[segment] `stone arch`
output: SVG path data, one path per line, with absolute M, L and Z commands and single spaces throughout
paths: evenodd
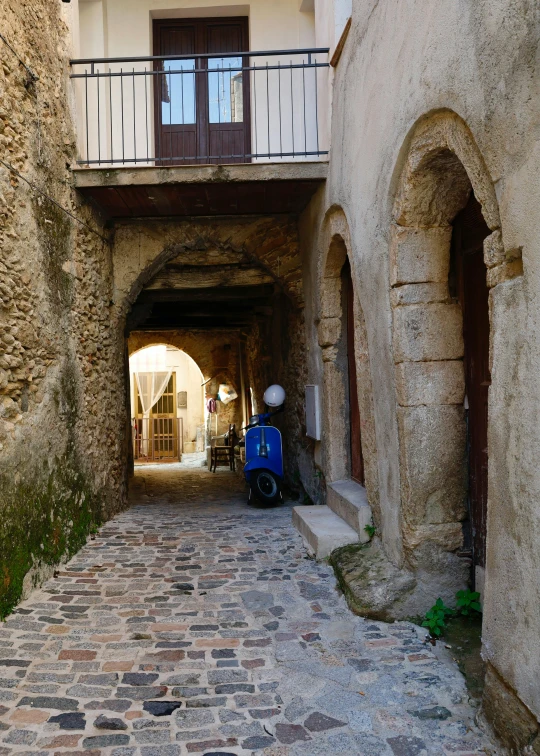
M 128 354 L 130 358 L 137 352 L 148 347 L 165 344 L 167 346 L 174 347 L 186 353 L 197 366 L 201 372 L 204 381 L 211 377 L 211 364 L 207 356 L 197 343 L 191 334 L 186 334 L 180 331 L 167 332 L 167 331 L 154 333 L 135 331 L 128 339 Z
M 114 299 L 116 315 L 120 324 L 124 321 L 143 288 L 170 262 L 177 258 L 198 256 L 215 253 L 227 258 L 242 259 L 244 266 L 259 269 L 262 280 L 275 285 L 291 302 L 295 309 L 303 307 L 302 268 L 299 249 L 297 224 L 294 217 L 240 217 L 232 219 L 201 218 L 179 222 L 159 221 L 119 225 L 115 231 L 114 252 Z
M 499 211 L 491 177 L 469 128 L 454 112 L 443 111 L 420 120 L 412 130 L 395 200 L 390 245 L 390 278 L 393 313 L 393 343 L 398 405 L 398 426 L 400 450 L 402 535 L 405 555 L 412 566 L 439 576 L 441 596 L 446 585 L 449 593 L 466 580 L 467 566 L 456 555 L 462 544 L 462 521 L 465 516 L 466 490 L 466 432 L 463 406 L 465 387 L 463 360 L 464 350 L 461 304 L 451 298 L 448 284 L 452 222 L 474 191 L 491 234 L 483 241 L 488 287 L 501 281 L 501 271 L 512 269 L 502 243 Z
M 202 264 L 203 260 L 217 261 L 235 270 L 228 281 L 217 281 L 214 285 L 234 285 L 234 275 L 238 268 L 252 276 L 251 283 L 273 285 L 276 296 L 281 293 L 290 305 L 290 310 L 298 327 L 291 328 L 298 334 L 304 334 L 301 326 L 303 314 L 302 264 L 299 249 L 297 220 L 294 215 L 266 216 L 204 217 L 181 220 L 157 220 L 131 221 L 116 224 L 113 248 L 113 286 L 111 300 L 111 314 L 118 354 L 123 361 L 124 384 L 127 388 L 128 367 L 124 336 L 130 333 L 132 338 L 140 323 L 144 322 L 148 313 L 147 305 L 138 299 L 144 287 L 151 287 L 170 263 L 186 264 L 192 268 Z M 195 351 L 186 350 L 198 363 L 206 378 L 214 378 L 217 383 L 220 373 L 211 369 L 213 364 L 226 364 L 227 360 L 222 360 L 224 346 L 231 340 L 223 334 L 222 344 L 206 342 L 208 357 L 197 356 Z M 231 403 L 220 416 L 220 420 L 241 423 L 240 409 L 234 415 L 237 403 Z M 239 348 L 236 342 L 232 342 L 230 366 L 237 358 Z M 240 380 L 236 372 L 232 371 L 233 382 L 238 391 Z M 125 391 L 127 406 L 129 392 Z
M 353 253 L 349 228 L 345 213 L 339 208 L 333 208 L 328 214 L 323 228 L 319 274 L 318 339 L 322 354 L 323 368 L 323 389 L 322 393 L 325 472 L 328 484 L 350 478 L 349 417 L 346 346 L 341 272 L 346 261 L 350 262 L 354 296 L 353 306 L 355 327 L 354 340 L 358 398 L 361 422 L 361 438 L 366 492 L 376 523 L 379 524 L 378 478 L 371 377 L 366 324 L 359 294 L 357 266 Z

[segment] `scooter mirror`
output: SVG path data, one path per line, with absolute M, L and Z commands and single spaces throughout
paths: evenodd
M 258 414 L 253 416 L 251 416 L 249 420 L 249 426 L 252 427 L 256 426 L 258 424 L 259 420 Z

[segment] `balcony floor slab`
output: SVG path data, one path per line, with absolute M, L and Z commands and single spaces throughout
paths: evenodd
M 315 192 L 326 180 L 328 165 L 326 161 L 308 162 L 252 163 L 224 165 L 194 165 L 163 167 L 162 166 L 77 168 L 73 171 L 75 188 L 99 206 L 107 218 L 124 218 L 299 213 L 304 209 Z

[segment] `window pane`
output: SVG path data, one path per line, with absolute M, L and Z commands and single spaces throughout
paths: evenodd
M 164 68 L 164 74 L 159 76 L 161 86 L 162 125 L 195 124 L 195 74 L 189 72 L 195 70 L 195 59 L 188 60 L 167 60 L 163 62 Z M 174 71 L 178 72 L 185 71 L 188 73 L 171 73 Z
M 242 63 L 241 57 L 232 57 L 230 58 L 212 58 L 208 60 L 208 68 L 215 71 L 208 74 L 209 104 L 209 113 L 210 123 L 227 123 L 243 121 L 243 77 L 241 69 Z

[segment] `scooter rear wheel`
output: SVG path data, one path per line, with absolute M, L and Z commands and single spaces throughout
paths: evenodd
M 253 473 L 251 477 L 250 486 L 254 496 L 265 504 L 275 504 L 281 497 L 281 489 L 279 479 L 270 470 L 260 470 Z

